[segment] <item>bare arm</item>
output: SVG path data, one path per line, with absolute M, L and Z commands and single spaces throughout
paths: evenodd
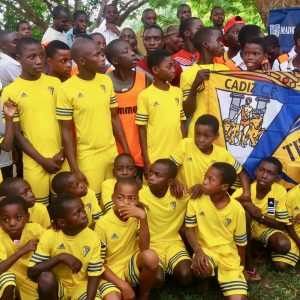
M 87 293 L 87 300 L 94 300 L 96 295 L 99 283 L 100 277 L 101 276 L 88 276 Z
M 239 197 L 239 200 L 250 201 L 251 203 L 251 196 L 250 185 L 250 181 L 247 173 L 243 170 L 238 174 L 238 176 L 241 182 L 243 190 L 243 194 Z
M 195 253 L 201 251 L 203 251 L 202 250 L 197 240 L 196 231 L 196 227 L 186 227 L 186 237 L 188 241 L 194 252 Z
M 147 132 L 146 125 L 138 125 L 138 129 L 140 142 L 141 149 L 144 165 L 144 172 L 147 177 L 147 175 L 150 167 L 150 163 L 151 164 L 148 156 L 147 145 Z
M 274 219 L 269 218 L 268 216 L 264 215 L 262 219 L 261 217 L 260 223 L 261 223 L 269 227 L 280 230 L 284 230 L 286 228 L 286 224 L 282 222 L 280 222 Z
M 182 138 L 185 138 L 187 135 L 185 124 L 185 121 L 181 121 L 181 126 Z
M 295 230 L 293 225 L 288 225 L 287 224 L 286 229 L 289 235 L 293 240 L 296 244 L 299 249 L 300 247 L 300 239 Z
M 241 246 L 237 245 L 238 253 L 240 257 L 240 264 L 241 266 L 245 266 L 246 249 L 246 246 Z

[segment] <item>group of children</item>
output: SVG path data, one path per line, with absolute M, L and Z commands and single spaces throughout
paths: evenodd
M 226 149 L 216 144 L 219 133 L 219 120 L 208 113 L 209 98 L 205 85 L 211 71 L 229 70 L 239 66 L 232 58 L 224 56 L 223 40 L 227 38 L 230 57 L 239 43 L 241 50 L 242 64 L 249 72 L 269 69 L 266 41 L 261 37 L 261 30 L 254 25 L 245 25 L 234 38 L 229 32 L 234 26 L 243 24 L 242 18 L 235 17 L 225 35 L 216 27 L 203 27 L 197 18 L 183 20 L 182 28 L 185 51 L 195 51 L 194 63 L 178 73 L 171 54 L 163 48 L 163 32 L 159 26 L 151 24 L 143 32 L 147 56 L 138 63 L 134 48 L 137 44 L 130 40 L 130 31 L 121 31 L 127 39 L 116 39 L 106 45 L 101 34 L 78 34 L 74 39 L 72 48 L 60 41 L 52 41 L 44 47 L 33 37 L 23 37 L 17 43 L 15 51 L 22 68 L 20 76 L 3 90 L 2 99 L 6 127 L 0 149 L 10 151 L 14 140 L 22 148 L 24 178 L 6 178 L 0 184 L 0 239 L 0 299 L 42 300 L 67 299 L 135 299 L 149 299 L 151 290 L 162 285 L 167 274 L 174 277 L 183 287 L 195 280 L 203 280 L 216 274 L 222 292 L 227 300 L 246 299 L 248 291 L 247 281 L 260 279 L 251 260 L 251 240 L 258 240 L 269 250 L 275 269 L 282 271 L 298 263 L 300 242 L 299 185 L 288 192 L 279 184 L 282 168 L 281 163 L 274 157 L 263 158 L 256 167 L 255 180 L 251 185 L 247 173 Z M 297 48 L 300 40 L 300 26 L 296 26 L 294 35 Z M 238 180 L 243 187 L 231 193 Z M 180 88 L 169 83 L 175 83 L 179 76 Z M 45 75 L 45 60 L 49 66 Z

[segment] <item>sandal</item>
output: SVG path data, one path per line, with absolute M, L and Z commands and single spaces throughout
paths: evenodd
M 246 271 L 250 278 L 249 280 L 252 281 L 260 281 L 261 279 L 260 275 L 257 273 L 257 269 L 255 268 L 254 267 L 252 271 L 248 270 L 246 270 Z

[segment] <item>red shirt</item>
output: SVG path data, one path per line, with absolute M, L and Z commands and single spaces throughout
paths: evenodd
M 182 69 L 184 70 L 196 63 L 198 63 L 200 56 L 199 52 L 197 50 L 195 53 L 189 52 L 183 49 L 181 49 L 181 50 L 171 56 L 175 59 L 173 60 L 177 61 L 180 64 Z

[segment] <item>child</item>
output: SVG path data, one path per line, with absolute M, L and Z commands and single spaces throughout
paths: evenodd
M 139 94 L 136 121 L 138 127 L 141 147 L 144 165 L 144 173 L 147 175 L 151 163 L 160 158 L 168 158 L 172 150 L 185 135 L 184 122 L 186 118 L 182 106 L 182 93 L 180 89 L 169 84 L 175 76 L 175 71 L 172 58 L 166 50 L 158 49 L 148 55 L 147 62 L 154 75 L 154 80 L 152 85 Z
M 72 57 L 77 64 L 80 72 L 77 75 L 70 78 L 62 84 L 57 97 L 57 109 L 56 107 L 57 118 L 60 122 L 64 144 L 64 150 L 69 163 L 71 172 L 77 173 L 88 182 L 91 189 L 96 193 L 97 199 L 100 199 L 102 181 L 112 177 L 111 171 L 114 159 L 117 155 L 117 151 L 115 139 L 119 141 L 125 152 L 129 152 L 128 147 L 120 119 L 118 115 L 118 106 L 113 87 L 112 81 L 107 75 L 99 74 L 104 64 L 105 59 L 97 44 L 92 40 L 86 38 L 78 37 L 74 42 L 71 51 Z M 76 140 L 73 140 L 74 128 L 75 123 Z
M 183 285 L 187 285 L 192 281 L 191 263 L 191 259 L 179 234 L 179 232 L 184 222 L 184 218 L 189 197 L 185 196 L 184 198 L 178 199 L 171 195 L 170 188 L 174 181 L 177 173 L 176 165 L 170 159 L 159 159 L 151 165 L 148 176 L 148 186 L 140 191 L 140 198 L 143 205 L 145 205 L 150 233 L 150 249 L 155 250 L 159 257 L 159 267 L 157 275 L 157 283 L 163 284 L 165 277 L 165 273 L 172 275 Z
M 266 157 L 261 160 L 258 165 L 255 172 L 255 182 L 251 184 L 251 196 L 252 202 L 246 202 L 242 205 L 252 218 L 252 231 L 251 238 L 262 242 L 267 249 L 272 252 L 271 256 L 275 270 L 284 270 L 287 263 L 295 266 L 294 255 L 289 253 L 291 246 L 290 242 L 283 232 L 282 232 L 289 223 L 288 214 L 286 206 L 286 190 L 279 183 L 282 170 L 282 165 L 279 160 L 273 157 Z M 235 198 L 241 195 L 242 191 L 238 190 L 231 196 Z
M 246 200 L 250 200 L 250 185 L 248 176 L 241 166 L 225 148 L 214 144 L 214 141 L 219 137 L 219 123 L 216 117 L 208 114 L 202 116 L 195 122 L 194 138 L 186 138 L 180 141 L 180 142 L 171 154 L 170 158 L 174 161 L 178 168 L 178 181 L 187 187 L 192 198 L 197 198 L 201 196 L 202 192 L 201 186 L 203 182 L 205 174 L 210 166 L 215 162 L 226 162 L 231 164 L 237 172 L 243 187 L 243 194 L 241 198 Z
M 44 229 L 48 229 L 51 225 L 49 215 L 46 206 L 40 203 L 36 203 L 36 200 L 31 188 L 27 181 L 26 181 L 21 178 L 15 177 L 17 178 L 8 178 L 3 181 L 0 185 L 0 197 L 7 196 L 19 196 L 23 198 L 26 202 L 28 207 L 29 217 L 29 221 L 41 225 Z
M 44 51 L 38 40 L 31 37 L 23 37 L 18 41 L 16 50 L 18 58 L 22 66 L 22 74 L 13 83 L 6 87 L 3 91 L 2 97 L 5 102 L 10 99 L 16 102 L 18 106 L 14 119 L 15 124 L 14 128 L 15 138 L 20 145 L 23 151 L 23 162 L 24 178 L 30 185 L 36 197 L 37 202 L 47 205 L 49 201 L 50 185 L 52 175 L 60 170 L 64 161 L 59 125 L 55 117 L 55 102 L 56 90 L 61 82 L 56 78 L 42 74 L 42 69 L 44 61 Z
M 56 77 L 62 81 L 62 82 L 66 80 L 71 76 L 72 64 L 71 56 L 70 51 L 70 47 L 66 44 L 65 43 L 58 40 L 53 40 L 55 41 L 51 41 L 45 48 L 45 51 L 47 63 L 49 65 L 49 69 L 48 74 L 50 76 Z
M 183 72 L 180 81 L 180 86 L 183 92 L 183 107 L 187 116 L 191 116 L 191 120 L 188 132 L 188 137 L 194 137 L 194 128 L 196 120 L 202 115 L 208 112 L 209 100 L 208 90 L 205 86 L 205 81 L 209 79 L 210 70 L 211 71 L 229 70 L 226 66 L 219 64 L 213 62 L 213 58 L 221 56 L 224 52 L 224 49 L 222 41 L 222 33 L 220 30 L 213 27 L 205 27 L 198 30 L 194 37 L 193 41 L 196 48 L 200 53 L 200 59 L 197 65 L 195 64 Z
M 255 71 L 262 70 L 263 60 L 264 62 L 267 58 L 268 48 L 267 43 L 264 39 L 264 38 L 257 37 L 253 37 L 249 39 L 248 39 L 244 47 L 243 54 L 243 59 L 247 68 L 248 71 Z
M 76 196 L 72 194 L 62 194 L 52 200 L 49 206 L 50 217 L 53 222 L 54 229 L 47 230 L 40 239 L 38 246 L 30 261 L 28 271 L 28 277 L 38 282 L 38 287 L 39 299 L 51 299 L 55 300 L 64 298 L 69 299 L 101 299 L 98 289 L 100 277 L 104 270 L 100 254 L 101 248 L 100 242 L 96 233 L 87 227 L 88 223 L 88 219 L 82 201 Z
M 32 253 L 36 250 L 38 242 L 44 230 L 40 225 L 33 223 L 27 223 L 29 218 L 28 211 L 28 206 L 25 200 L 19 196 L 8 196 L 0 201 L 0 226 L 1 224 L 0 237 L 1 241 L 0 246 L 0 298 L 12 300 L 14 299 L 14 288 L 16 287 L 20 294 L 21 299 L 37 299 L 37 285 L 27 278 L 27 267 Z
M 122 299 L 130 294 L 134 296 L 134 292 L 131 287 L 139 284 L 139 292 L 138 299 L 149 299 L 151 289 L 154 284 L 158 267 L 158 259 L 157 255 L 153 250 L 149 250 L 150 235 L 145 211 L 139 207 L 138 187 L 136 181 L 132 178 L 125 178 L 117 180 L 112 197 L 115 208 L 111 210 L 100 220 L 96 222 L 95 230 L 99 235 L 102 245 L 102 252 L 105 256 L 105 273 L 111 273 L 107 277 L 108 281 L 100 281 L 100 288 L 101 295 L 104 300 L 113 299 Z
M 52 187 L 54 192 L 58 195 L 65 193 L 71 193 L 78 197 L 80 197 L 84 205 L 85 209 L 88 219 L 88 226 L 93 229 L 94 222 L 100 218 L 102 214 L 102 212 L 100 208 L 95 194 L 92 190 L 88 188 L 84 181 L 76 173 L 66 172 L 61 172 L 56 174 L 52 181 Z
M 105 180 L 102 185 L 101 206 L 103 209 L 105 214 L 106 213 L 112 208 L 113 204 L 111 197 L 113 193 L 115 184 L 119 179 L 126 178 L 134 178 L 137 174 L 135 163 L 133 158 L 130 154 L 126 153 L 123 153 L 118 155 L 115 159 L 113 169 L 113 174 L 114 178 Z
M 189 242 L 194 252 L 192 267 L 195 276 L 199 278 L 207 278 L 214 275 L 217 268 L 217 275 L 221 290 L 226 299 L 246 299 L 247 291 L 247 283 L 243 274 L 245 261 L 245 245 L 247 244 L 246 223 L 245 213 L 243 207 L 234 199 L 229 196 L 227 192 L 230 187 L 235 181 L 237 176 L 234 168 L 229 164 L 222 162 L 215 163 L 207 170 L 203 184 L 203 195 L 197 200 L 193 200 L 189 201 L 185 219 L 186 233 Z

